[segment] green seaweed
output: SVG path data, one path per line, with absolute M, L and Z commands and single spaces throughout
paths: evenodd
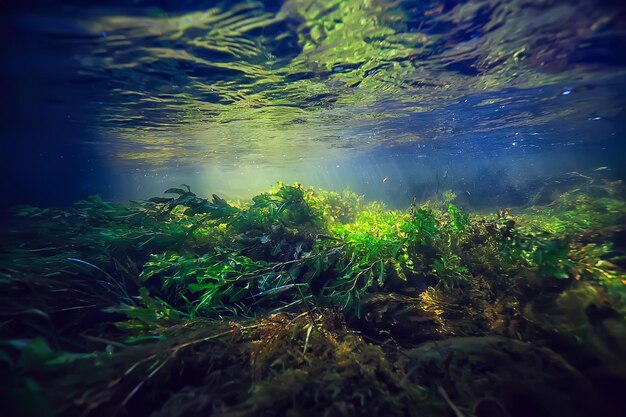
M 506 209 L 490 214 L 467 213 L 450 200 L 411 204 L 407 210 L 392 210 L 350 192 L 338 193 L 279 183 L 274 189 L 256 196 L 248 203 L 231 203 L 215 195 L 205 200 L 184 186 L 167 190 L 166 196 L 123 205 L 92 197 L 65 209 L 16 208 L 21 224 L 4 233 L 0 283 L 2 291 L 0 359 L 11 376 L 12 407 L 29 416 L 39 413 L 27 404 L 35 396 L 45 397 L 56 415 L 115 413 L 146 408 L 165 413 L 185 398 L 185 388 L 205 392 L 191 366 L 209 366 L 232 382 L 244 374 L 246 379 L 225 391 L 210 391 L 231 401 L 223 409 L 239 415 L 305 413 L 306 407 L 334 415 L 361 414 L 391 406 L 390 415 L 411 415 L 406 402 L 419 401 L 415 410 L 436 414 L 449 401 L 468 401 L 462 388 L 447 385 L 453 400 L 421 377 L 415 383 L 391 362 L 414 343 L 456 336 L 506 336 L 533 341 L 540 330 L 558 343 L 578 343 L 582 353 L 571 355 L 572 360 L 597 354 L 601 363 L 617 356 L 597 333 L 596 321 L 582 320 L 579 311 L 603 311 L 597 320 L 616 337 L 626 316 L 626 276 L 620 234 L 624 234 L 625 202 L 616 194 L 591 199 L 581 191 L 568 192 L 550 206 L 531 208 L 516 214 Z M 147 405 L 159 383 L 169 386 L 173 394 Z M 70 367 L 74 367 L 56 388 L 49 383 Z M 589 297 L 578 297 L 577 288 L 591 288 Z M 214 356 L 202 357 L 199 347 L 204 345 Z M 252 393 L 247 401 L 234 405 L 244 392 Z M 571 323 L 558 321 L 564 313 L 572 314 Z M 272 398 L 279 398 L 275 410 L 268 412 Z M 54 391 L 70 402 L 59 403 Z M 366 373 L 369 388 L 358 378 Z M 176 377 L 176 365 L 185 371 Z M 79 381 L 89 386 L 81 392 Z M 297 402 L 286 400 L 297 394 Z

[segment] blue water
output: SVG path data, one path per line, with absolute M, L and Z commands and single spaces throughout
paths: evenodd
M 626 11 L 619 1 L 430 1 L 372 2 L 294 1 L 237 2 L 217 1 L 126 1 L 29 1 L 2 6 L 3 137 L 1 142 L 3 207 L 19 204 L 62 205 L 94 193 L 115 201 L 156 196 L 169 186 L 186 183 L 201 194 L 218 193 L 235 199 L 251 196 L 280 180 L 340 190 L 347 187 L 372 198 L 403 206 L 415 195 L 424 199 L 443 189 L 484 195 L 483 202 L 467 201 L 476 206 L 523 205 L 526 201 L 505 196 L 541 178 L 555 178 L 573 171 L 587 173 L 602 167 L 611 178 L 624 178 L 624 136 L 626 132 Z M 350 20 L 359 15 L 364 24 Z

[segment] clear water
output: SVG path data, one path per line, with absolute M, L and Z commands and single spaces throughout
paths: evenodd
M 339 190 L 348 187 L 369 197 L 404 207 L 414 194 L 423 199 L 445 188 L 480 197 L 467 199 L 475 206 L 525 205 L 537 182 L 574 171 L 585 173 L 604 166 L 612 177 L 623 178 L 626 89 L 626 11 L 619 1 L 339 1 L 149 1 L 131 0 L 79 2 L 70 0 L 58 2 L 32 1 L 2 7 L 2 79 L 6 82 L 2 155 L 4 203 L 61 204 L 96 193 L 113 200 L 145 198 L 184 182 L 203 195 L 214 192 L 232 198 L 246 198 L 281 180 Z
M 251 1 L 161 0 L 5 0 L 0 7 L 2 114 L 0 155 L 0 407 L 3 416 L 312 416 L 623 417 L 626 358 L 626 0 L 282 0 Z

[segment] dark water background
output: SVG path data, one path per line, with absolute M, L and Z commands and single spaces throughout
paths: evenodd
M 626 5 L 619 1 L 487 1 L 263 1 L 33 1 L 1 5 L 2 139 L 0 143 L 2 208 L 18 204 L 62 205 L 95 193 L 112 200 L 140 199 L 160 194 L 166 188 L 186 182 L 199 194 L 217 193 L 232 198 L 247 198 L 281 180 L 339 190 L 347 187 L 395 206 L 406 205 L 414 195 L 422 200 L 446 189 L 455 190 L 467 205 L 477 209 L 531 204 L 536 193 L 558 191 L 598 173 L 618 180 L 626 177 L 625 151 L 626 121 Z

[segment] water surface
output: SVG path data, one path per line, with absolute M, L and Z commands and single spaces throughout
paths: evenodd
M 279 180 L 337 189 L 350 187 L 373 198 L 384 198 L 404 205 L 416 184 L 464 189 L 463 181 L 475 181 L 481 169 L 499 170 L 521 181 L 608 166 L 620 177 L 626 87 L 626 11 L 619 1 L 415 1 L 331 0 L 152 2 L 120 0 L 88 2 L 70 1 L 52 2 L 34 1 L 12 6 L 3 13 L 3 63 L 0 69 L 7 86 L 3 150 L 3 189 L 10 190 L 11 202 L 66 202 L 95 192 L 117 200 L 148 197 L 183 181 L 201 193 L 217 192 L 230 197 L 249 197 Z

